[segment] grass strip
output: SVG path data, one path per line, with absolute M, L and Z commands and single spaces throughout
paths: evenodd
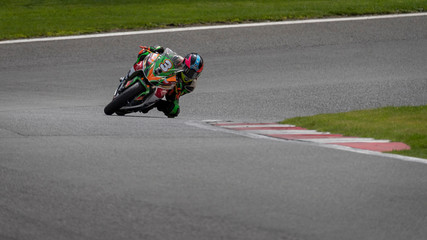
M 320 18 L 334 16 L 347 16 L 377 14 L 420 12 L 427 11 L 427 0 L 182 0 L 178 1 L 166 0 L 161 1 L 107 0 L 0 0 L 0 40 L 35 37 L 68 35 L 134 29 L 147 29 L 199 24 L 228 23 L 267 21 L 276 21 L 290 19 Z
M 342 134 L 346 136 L 365 137 L 380 139 L 388 139 L 395 142 L 403 142 L 410 146 L 412 150 L 398 151 L 393 151 L 392 153 L 422 158 L 427 158 L 427 105 L 421 106 L 387 107 L 383 108 L 355 111 L 342 113 L 328 114 L 322 114 L 313 116 L 292 118 L 282 121 L 283 124 L 291 124 L 314 130 L 325 131 L 333 133 Z

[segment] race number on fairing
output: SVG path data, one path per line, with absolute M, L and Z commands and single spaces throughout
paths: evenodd
M 165 72 L 169 71 L 172 67 L 172 62 L 170 60 L 166 59 L 163 63 L 160 64 L 160 68 L 161 68 L 163 72 Z

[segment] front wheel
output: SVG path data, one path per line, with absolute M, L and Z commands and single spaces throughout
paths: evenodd
M 104 113 L 107 115 L 111 115 L 117 111 L 122 107 L 128 103 L 128 101 L 132 100 L 133 99 L 145 90 L 143 85 L 139 81 L 134 84 L 125 90 L 119 95 L 112 100 L 104 109 Z

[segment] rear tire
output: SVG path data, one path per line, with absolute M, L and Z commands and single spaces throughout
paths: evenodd
M 144 86 L 143 86 L 139 81 L 134 84 L 128 88 L 121 94 L 119 95 L 110 102 L 104 109 L 104 113 L 107 115 L 111 115 L 117 111 L 131 100 L 137 96 L 145 90 Z

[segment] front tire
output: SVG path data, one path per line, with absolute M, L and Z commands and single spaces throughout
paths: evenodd
M 128 103 L 128 101 L 132 100 L 133 99 L 145 90 L 143 85 L 139 81 L 134 84 L 128 88 L 122 93 L 113 99 L 104 109 L 104 113 L 107 115 L 111 115 L 117 111 L 122 107 Z

